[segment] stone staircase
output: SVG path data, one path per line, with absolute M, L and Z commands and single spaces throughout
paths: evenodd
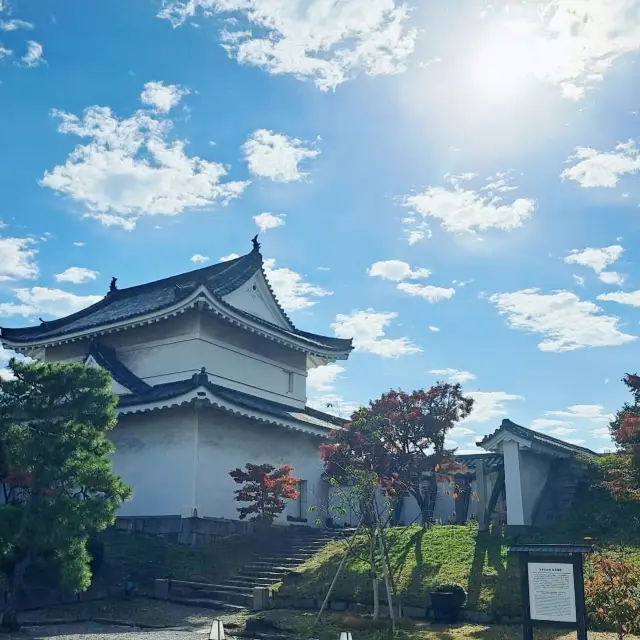
M 554 525 L 570 509 L 579 486 L 584 477 L 585 468 L 575 461 L 565 460 L 559 460 L 550 471 L 549 478 L 541 494 L 533 519 L 533 526 L 541 528 L 547 528 Z
M 312 557 L 330 541 L 345 537 L 351 532 L 347 530 L 324 530 L 305 527 L 290 527 L 281 539 L 267 547 L 265 554 L 251 558 L 235 577 L 222 581 L 218 584 L 172 581 L 170 598 L 173 602 L 209 608 L 228 610 L 251 608 L 253 601 L 253 587 L 270 587 L 280 582 L 297 567 Z

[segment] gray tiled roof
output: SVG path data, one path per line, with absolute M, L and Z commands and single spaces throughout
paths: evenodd
M 251 411 L 255 411 L 287 421 L 303 423 L 307 426 L 330 430 L 343 425 L 345 421 L 326 413 L 307 407 L 300 409 L 254 396 L 249 394 L 218 385 L 209 381 L 205 371 L 198 374 L 194 374 L 190 379 L 156 385 L 145 392 L 120 396 L 119 406 L 124 408 L 141 404 L 146 404 L 168 400 L 202 387 L 207 389 L 222 400 L 241 406 Z
M 475 470 L 478 460 L 483 460 L 485 463 L 485 467 L 488 472 L 493 471 L 503 464 L 503 458 L 501 454 L 487 453 L 480 453 L 476 454 L 455 454 L 455 461 L 465 466 L 468 470 L 473 471 Z
M 532 442 L 537 442 L 566 450 L 576 454 L 585 454 L 597 457 L 597 453 L 587 448 L 572 444 L 537 431 L 518 425 L 505 418 L 498 429 L 484 437 L 477 445 L 482 446 L 502 430 L 506 430 L 515 435 Z
M 210 293 L 223 303 L 221 298 L 242 286 L 263 266 L 262 254 L 255 249 L 250 253 L 235 259 L 156 281 L 111 292 L 98 302 L 76 313 L 60 319 L 44 322 L 37 326 L 18 328 L 1 328 L 1 336 L 10 343 L 27 345 L 31 342 L 57 338 L 73 333 L 99 328 L 103 326 L 132 319 L 173 305 L 187 297 L 199 286 L 204 285 Z M 235 312 L 286 337 L 295 338 L 313 347 L 346 352 L 352 348 L 351 340 L 327 337 L 297 330 L 285 315 L 289 328 L 283 328 L 231 306 L 226 305 Z
M 93 357 L 97 364 L 106 369 L 110 372 L 114 380 L 126 388 L 135 393 L 141 393 L 148 392 L 152 387 L 129 370 L 118 358 L 114 349 L 97 341 L 93 341 L 90 348 L 88 356 Z

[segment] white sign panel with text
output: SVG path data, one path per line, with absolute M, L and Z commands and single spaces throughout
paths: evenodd
M 545 563 L 529 562 L 528 567 L 528 576 L 530 607 L 530 616 L 532 620 L 575 623 L 577 619 L 574 580 L 574 568 L 572 564 L 556 563 Z

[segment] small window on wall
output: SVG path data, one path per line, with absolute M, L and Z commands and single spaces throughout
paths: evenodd
M 288 393 L 293 393 L 294 389 L 294 375 L 292 372 L 288 372 Z

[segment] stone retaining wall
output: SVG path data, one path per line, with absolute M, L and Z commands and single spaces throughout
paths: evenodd
M 482 624 L 498 623 L 503 624 L 521 624 L 521 618 L 495 614 L 491 612 L 481 612 L 462 609 L 461 614 L 461 620 Z M 272 600 L 271 608 L 288 609 L 313 610 L 318 611 L 323 601 L 312 598 L 296 598 L 277 596 Z M 335 600 L 329 602 L 326 610 L 334 612 L 350 611 L 356 614 L 373 614 L 373 606 L 341 600 Z M 431 617 L 427 607 L 418 607 L 404 605 L 402 609 L 404 617 L 416 619 L 427 619 Z M 389 605 L 379 604 L 380 615 L 385 617 L 389 616 Z
M 143 533 L 163 538 L 169 541 L 187 545 L 202 546 L 236 535 L 253 534 L 254 530 L 252 523 L 235 520 L 230 520 L 219 518 L 202 518 L 198 517 L 184 518 L 177 516 L 158 516 L 142 517 L 116 517 L 115 530 Z
M 91 587 L 85 592 L 77 594 L 63 592 L 58 590 L 54 591 L 47 589 L 35 589 L 31 590 L 27 593 L 23 593 L 19 599 L 18 608 L 21 611 L 28 611 L 58 605 L 107 599 L 120 597 L 124 597 L 124 586 L 104 588 Z M 0 589 L 0 611 L 2 611 L 6 602 L 6 592 Z

